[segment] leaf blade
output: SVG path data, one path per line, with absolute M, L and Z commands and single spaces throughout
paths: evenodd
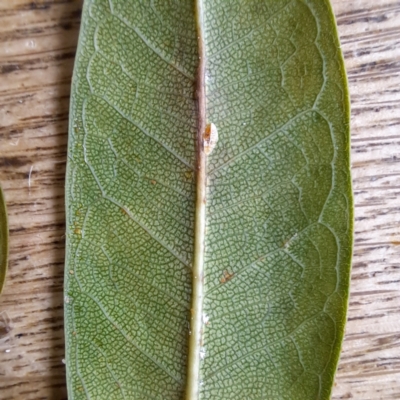
M 349 176 L 341 176 L 339 171 L 349 169 L 348 104 L 344 103 L 347 82 L 337 73 L 344 73 L 343 60 L 336 53 L 338 39 L 331 32 L 336 30 L 328 2 L 312 1 L 253 4 L 253 13 L 248 12 L 249 32 L 243 36 L 239 22 L 242 14 L 239 3 L 234 7 L 226 3 L 209 1 L 207 13 L 215 17 L 207 20 L 206 32 L 221 31 L 219 16 L 230 22 L 225 35 L 233 41 L 221 44 L 215 37 L 210 36 L 209 53 L 216 55 L 209 58 L 208 113 L 210 120 L 219 127 L 220 141 L 211 158 L 207 251 L 208 286 L 204 309 L 212 323 L 205 335 L 210 361 L 204 363 L 203 398 L 225 398 L 244 397 L 243 382 L 259 382 L 248 391 L 256 398 L 280 396 L 284 398 L 328 398 L 338 358 L 346 311 L 346 302 L 339 305 L 336 297 L 347 300 L 350 260 L 348 248 L 352 240 L 352 219 L 348 217 L 351 188 Z M 336 103 L 329 102 L 336 93 L 338 88 L 342 95 Z M 336 218 L 346 227 L 342 229 L 331 216 L 336 213 Z M 227 270 L 233 278 L 224 282 Z M 227 105 L 237 104 L 230 111 Z
M 321 38 L 335 30 L 327 1 L 255 2 L 246 9 L 224 9 L 226 2 L 205 2 L 204 23 L 206 55 L 207 122 L 217 124 L 220 140 L 208 160 L 207 230 L 205 274 L 205 320 L 205 358 L 200 371 L 204 381 L 200 398 L 256 398 L 267 396 L 328 398 L 339 351 L 345 316 L 351 244 L 351 198 L 343 205 L 343 192 L 349 197 L 347 112 L 330 105 L 331 96 L 341 105 L 347 103 L 342 58 L 332 53 L 338 44 L 335 34 L 325 43 L 318 43 L 318 22 L 326 24 Z M 188 2 L 181 2 L 179 19 L 164 2 L 154 3 L 151 9 L 134 2 L 87 1 L 85 7 L 74 80 L 71 108 L 67 198 L 66 321 L 68 384 L 71 398 L 182 398 L 185 387 L 188 351 L 204 352 L 198 344 L 191 351 L 187 345 L 194 238 L 196 149 L 195 141 L 198 118 L 193 92 L 198 60 L 197 39 L 193 10 Z M 336 288 L 333 272 L 340 263 L 340 294 L 327 302 L 327 313 L 320 313 L 324 298 Z M 325 66 L 318 57 L 319 44 L 332 60 Z M 337 124 L 341 143 L 333 142 L 331 124 Z M 300 29 L 294 35 L 296 54 L 292 54 L 293 25 Z M 301 340 L 306 333 L 313 337 L 312 346 Z M 338 170 L 335 185 L 327 184 Z M 331 263 L 341 244 L 338 262 Z M 308 384 L 302 385 L 302 367 Z M 323 341 L 319 334 L 320 328 L 327 333 Z M 316 347 L 319 355 L 309 361 Z M 278 273 L 285 268 L 285 281 Z M 319 108 L 333 113 L 327 117 Z M 239 85 L 247 73 L 246 85 Z M 326 351 L 335 348 L 332 358 Z
M 210 158 L 206 276 L 206 291 L 204 311 L 210 319 L 210 328 L 206 328 L 205 340 L 207 356 L 203 368 L 202 398 L 242 398 L 251 395 L 255 398 L 329 398 L 339 354 L 346 314 L 352 241 L 351 182 L 349 176 L 349 111 L 345 73 L 341 56 L 336 54 L 339 46 L 332 12 L 328 2 L 311 1 L 253 2 L 251 12 L 221 1 L 206 2 L 207 13 L 215 18 L 206 19 L 206 32 L 225 32 L 226 42 L 210 35 L 208 64 L 207 105 L 209 121 L 218 125 L 220 141 Z M 243 382 L 253 382 L 253 387 L 243 389 Z M 247 24 L 243 29 L 240 22 L 245 13 Z
M 156 11 L 137 5 L 133 13 L 130 9 L 137 3 L 101 2 L 85 2 L 83 24 L 74 76 L 67 179 L 67 220 L 66 317 L 67 357 L 69 391 L 71 398 L 85 398 L 95 395 L 106 398 L 180 397 L 186 372 L 187 323 L 189 307 L 191 253 L 193 248 L 194 191 L 194 144 L 192 140 L 196 127 L 191 75 L 195 76 L 197 57 L 196 36 L 191 6 L 184 2 L 178 11 L 183 22 L 176 24 L 171 18 L 163 18 L 180 40 L 171 41 L 171 32 L 159 24 Z M 157 339 L 161 334 L 165 338 L 161 344 Z M 192 37 L 194 46 L 185 44 Z

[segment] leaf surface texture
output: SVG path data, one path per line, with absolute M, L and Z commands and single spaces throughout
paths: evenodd
M 203 321 L 203 342 L 199 348 L 188 348 L 192 303 L 191 292 L 195 234 L 196 194 L 196 143 L 198 116 L 195 94 L 199 60 L 198 37 L 194 2 L 92 0 L 85 3 L 72 90 L 66 195 L 67 209 L 67 243 L 65 301 L 68 388 L 70 399 L 182 399 L 185 395 L 189 351 L 201 352 L 199 391 L 201 399 L 328 399 L 338 359 L 346 315 L 352 238 L 352 205 L 349 166 L 348 97 L 343 63 L 330 3 L 319 0 L 245 1 L 203 0 L 201 32 L 205 53 L 205 90 L 206 120 L 218 128 L 218 142 L 207 160 L 207 181 Z

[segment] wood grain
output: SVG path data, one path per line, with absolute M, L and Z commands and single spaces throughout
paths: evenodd
M 10 224 L 10 264 L 5 290 L 0 299 L 0 396 L 1 400 L 50 399 L 66 399 L 64 358 L 63 321 L 63 302 L 64 222 L 64 187 L 70 83 L 80 21 L 81 1 L 45 1 L 31 2 L 20 0 L 0 2 L 0 122 L 0 181 L 3 186 L 8 205 Z
M 339 0 L 333 2 L 347 68 L 352 104 L 351 128 L 352 132 L 352 169 L 355 200 L 355 244 L 350 303 L 346 333 L 333 399 L 400 399 L 400 179 L 400 0 L 363 0 L 353 1 Z
M 5 290 L 0 299 L 0 396 L 2 400 L 27 399 L 66 399 L 64 358 L 63 323 L 64 186 L 70 82 L 80 21 L 81 0 L 26 1 L 22 0 L 7 0 L 0 3 L 0 178 L 8 204 L 11 230 L 10 266 Z M 332 0 L 338 23 L 348 74 L 352 103 L 352 160 L 355 201 L 355 246 L 348 326 L 332 399 L 385 400 L 400 399 L 400 200 L 400 0 Z

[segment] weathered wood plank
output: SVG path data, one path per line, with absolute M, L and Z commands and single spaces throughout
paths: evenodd
M 81 0 L 45 0 L 41 1 L 11 0 L 0 5 L 0 177 L 9 206 L 11 237 L 10 269 L 5 290 L 0 299 L 0 394 L 1 400 L 28 399 L 65 399 L 63 323 L 63 298 L 62 289 L 64 246 L 64 185 L 70 81 L 79 27 Z M 349 318 L 333 399 L 388 400 L 400 399 L 400 201 L 400 0 L 332 0 L 338 22 L 348 72 L 352 104 L 352 161 L 356 210 L 355 245 Z
M 63 296 L 62 289 L 64 246 L 64 182 L 70 83 L 79 27 L 81 1 L 29 1 L 14 0 L 0 3 L 0 180 L 4 188 L 10 216 L 10 264 L 6 287 L 0 299 L 0 396 L 1 400 L 30 399 L 66 399 L 65 382 L 63 324 Z
M 400 45 L 400 0 L 359 0 L 355 1 L 339 0 L 333 2 L 339 26 L 339 31 L 347 68 L 352 102 L 352 162 L 355 199 L 355 249 L 352 276 L 349 315 L 342 355 L 337 376 L 333 399 L 400 399 L 400 201 Z

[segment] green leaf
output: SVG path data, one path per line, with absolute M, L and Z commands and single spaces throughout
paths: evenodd
M 0 295 L 2 291 L 5 283 L 8 263 L 8 221 L 6 205 L 3 192 L 0 186 Z
M 349 164 L 349 104 L 344 67 L 332 11 L 328 0 L 280 0 L 251 1 L 201 0 L 159 1 L 86 0 L 72 88 L 68 167 L 66 188 L 67 236 L 65 299 L 67 379 L 70 399 L 329 399 L 338 360 L 346 316 L 352 244 L 352 203 Z M 211 142 L 216 127 L 219 138 L 211 152 Z

